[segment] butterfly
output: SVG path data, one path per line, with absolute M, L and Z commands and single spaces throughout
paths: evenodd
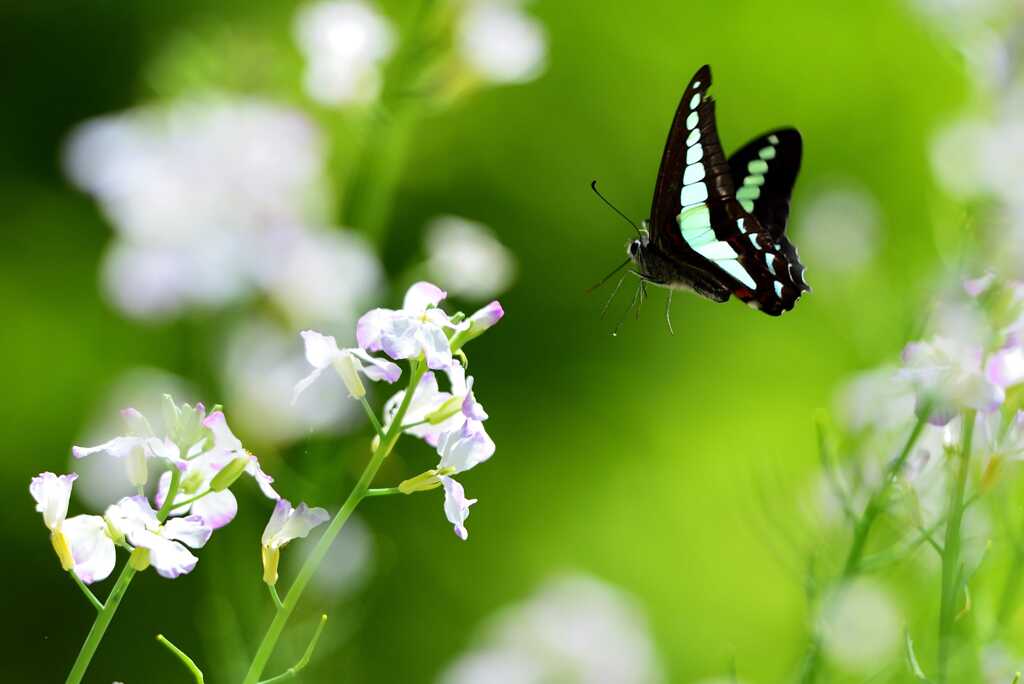
M 714 100 L 707 94 L 712 82 L 710 66 L 705 65 L 695 73 L 683 95 L 671 126 L 658 173 L 650 217 L 639 226 L 639 238 L 628 243 L 627 254 L 643 284 L 648 283 L 675 290 L 689 290 L 716 302 L 726 302 L 732 295 L 765 313 L 776 317 L 792 309 L 803 293 L 810 290 L 796 248 L 785 236 L 791 193 L 801 164 L 802 138 L 794 128 L 780 128 L 753 139 L 726 160 L 717 132 Z

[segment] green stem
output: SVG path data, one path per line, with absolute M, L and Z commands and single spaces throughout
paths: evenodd
M 201 670 L 191 658 L 184 652 L 167 639 L 161 633 L 156 636 L 157 641 L 167 647 L 189 670 L 198 684 L 204 684 L 204 676 Z
M 199 500 L 212 493 L 214 491 L 209 489 L 201 493 L 185 500 L 174 504 L 175 509 L 181 508 L 189 505 Z M 166 500 L 165 503 L 166 506 Z
M 384 438 L 384 431 L 376 415 L 365 396 L 360 397 L 360 401 L 367 415 L 379 438 L 383 440 Z
M 281 674 L 260 682 L 260 684 L 274 684 L 294 678 L 298 673 L 308 665 L 327 621 L 327 615 L 323 613 L 314 634 L 303 655 L 296 664 Z
M 400 494 L 401 492 L 398 487 L 391 487 L 389 488 L 375 488 L 367 490 L 366 497 L 386 496 L 391 495 Z
M 962 540 L 961 525 L 965 508 L 964 496 L 969 469 L 975 419 L 975 411 L 966 411 L 963 417 L 962 439 L 958 469 L 950 490 L 949 507 L 942 561 L 942 579 L 939 624 L 939 644 L 937 670 L 937 683 L 944 684 L 948 679 L 948 668 L 954 637 L 954 626 L 956 614 L 956 603 L 959 593 L 958 575 L 961 567 L 960 553 Z
M 870 531 L 884 508 L 887 497 L 895 477 L 903 468 L 909 456 L 922 433 L 930 413 L 930 406 L 924 406 L 907 440 L 897 458 L 891 462 L 884 473 L 882 482 L 878 489 L 873 492 L 854 528 L 854 533 L 840 579 L 846 582 L 860 573 Z M 812 684 L 816 681 L 821 664 L 821 638 L 816 632 L 812 637 L 804 657 L 799 680 L 800 684 Z
M 922 412 L 898 457 L 887 468 L 881 485 L 871 496 L 860 519 L 855 527 L 854 534 L 842 574 L 843 579 L 852 578 L 858 574 L 871 529 L 878 516 L 884 509 L 887 497 L 895 476 L 902 470 L 914 446 L 920 437 L 927 422 L 928 410 Z
M 283 605 L 275 585 L 268 584 L 268 589 L 274 603 L 277 609 L 280 609 Z
M 73 569 L 69 571 L 70 575 L 89 601 L 97 611 L 102 611 L 104 606 L 95 595 L 81 579 L 77 575 Z
M 136 572 L 130 562 L 126 562 L 114 586 L 94 621 L 66 680 L 66 684 L 80 684 L 96 651 L 124 596 Z M 171 468 L 171 480 L 167 497 L 157 516 L 161 523 L 167 518 L 173 500 L 180 486 L 181 472 L 176 468 Z
M 349 517 L 368 492 L 371 483 L 384 460 L 390 453 L 401 434 L 401 426 L 425 367 L 414 360 L 411 364 L 409 384 L 404 398 L 386 435 L 372 455 L 370 461 L 348 497 L 305 561 L 272 621 L 259 646 L 244 680 L 244 684 L 257 684 L 278 641 L 282 632 L 304 591 Z

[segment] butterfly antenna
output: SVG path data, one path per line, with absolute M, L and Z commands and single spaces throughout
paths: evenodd
M 606 198 L 597 188 L 597 180 L 593 180 L 591 185 L 592 191 L 610 208 L 634 228 L 639 237 L 643 238 L 643 233 L 637 224 L 629 218 Z
M 642 280 L 641 283 L 635 292 L 630 304 L 620 318 L 614 330 L 611 334 L 613 337 L 617 335 L 621 327 L 631 310 L 637 305 L 640 298 L 643 284 Z
M 666 320 L 670 334 L 674 336 L 674 330 L 672 325 L 671 316 L 671 307 L 673 290 L 669 288 L 666 303 L 665 314 Z
M 584 293 L 588 295 L 605 284 L 609 280 L 619 271 L 630 263 L 631 259 L 628 258 L 594 285 L 588 288 Z
M 619 280 L 616 286 L 613 290 L 610 296 L 603 307 L 600 317 L 602 319 L 604 318 L 611 304 L 621 288 L 622 284 L 625 280 L 626 274 L 624 274 Z

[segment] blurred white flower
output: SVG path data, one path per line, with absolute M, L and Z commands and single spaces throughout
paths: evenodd
M 1013 681 L 1015 675 L 1024 669 L 1024 660 L 1017 654 L 1013 652 L 1003 642 L 995 642 L 982 647 L 980 657 L 985 684 L 1003 684 Z
M 329 326 L 341 329 L 352 327 L 358 313 L 380 288 L 383 282 L 382 268 L 370 245 L 361 237 L 350 231 L 333 229 L 311 230 L 292 228 L 277 241 L 277 252 L 266 254 L 268 262 L 262 270 L 265 285 L 273 300 L 289 315 L 290 322 L 296 327 Z
M 118 235 L 107 254 L 103 269 L 105 286 L 114 304 L 130 315 L 144 317 L 170 316 L 190 306 L 218 306 L 239 297 L 268 279 L 267 268 L 276 269 L 282 249 L 303 236 L 303 231 L 283 230 L 283 226 L 321 224 L 325 213 L 324 151 L 319 133 L 303 115 L 287 108 L 251 98 L 209 98 L 158 107 L 141 108 L 85 122 L 72 133 L 65 151 L 68 176 L 81 188 L 95 197 Z
M 481 78 L 494 83 L 524 83 L 537 78 L 545 69 L 547 53 L 547 39 L 542 25 L 524 12 L 516 0 L 470 0 L 458 26 L 457 44 L 461 57 Z
M 888 591 L 881 585 L 870 580 L 861 579 L 835 589 L 823 602 L 819 618 L 824 650 L 831 661 L 848 671 L 857 672 L 874 672 L 899 653 L 901 642 L 901 630 L 904 619 Z
M 435 219 L 428 225 L 426 234 L 427 266 L 430 278 L 454 295 L 474 300 L 488 299 L 503 293 L 511 283 L 515 273 L 515 262 L 511 252 L 498 241 L 489 228 L 482 224 L 455 216 L 443 216 Z
M 552 681 L 588 683 L 623 682 L 642 684 L 662 681 L 661 668 L 645 618 L 633 602 L 619 591 L 591 577 L 576 575 L 550 581 L 525 602 L 505 608 L 487 625 L 477 646 L 457 659 L 440 677 L 441 684 L 467 684 L 485 681 L 497 684 L 539 684 Z
M 856 431 L 871 429 L 902 429 L 914 420 L 914 396 L 911 385 L 901 376 L 898 367 L 884 366 L 863 372 L 847 380 L 838 390 L 835 402 L 837 415 L 842 417 L 847 428 Z
M 801 249 L 806 253 L 808 261 L 829 272 L 846 273 L 865 268 L 875 256 L 879 240 L 880 211 L 876 201 L 867 190 L 851 185 L 836 185 L 813 197 L 800 212 L 796 221 L 799 227 Z
M 225 362 L 222 366 L 222 381 L 225 388 L 226 404 L 231 407 L 233 423 L 255 444 L 268 445 L 286 444 L 312 431 L 332 433 L 350 427 L 361 415 L 359 404 L 347 400 L 340 381 L 315 383 L 293 405 L 290 401 L 296 379 L 307 373 L 309 366 L 293 332 L 283 330 L 268 320 L 252 319 L 242 323 L 231 332 L 226 342 Z
M 165 371 L 151 368 L 135 368 L 126 370 L 116 379 L 93 410 L 75 441 L 79 444 L 98 444 L 123 430 L 120 411 L 126 407 L 133 407 L 149 418 L 155 434 L 166 434 L 168 427 L 162 424 L 163 404 L 162 398 L 165 393 L 195 404 L 198 397 L 195 389 L 180 377 Z M 76 497 L 92 510 L 102 510 L 113 501 L 136 493 L 136 489 L 125 475 L 125 463 L 114 455 L 102 451 L 84 459 L 69 458 L 70 466 L 81 476 L 74 490 Z
M 392 54 L 395 41 L 394 32 L 389 22 L 369 4 L 356 0 L 333 1 L 329 0 L 306 6 L 300 10 L 295 21 L 295 37 L 307 61 L 305 85 L 310 96 L 323 104 L 334 105 L 370 101 L 378 95 L 381 85 L 380 64 Z

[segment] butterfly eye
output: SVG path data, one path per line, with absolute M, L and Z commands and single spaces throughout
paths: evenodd
M 634 257 L 638 254 L 640 246 L 639 241 L 634 240 L 630 244 L 629 248 L 629 252 L 630 256 Z

